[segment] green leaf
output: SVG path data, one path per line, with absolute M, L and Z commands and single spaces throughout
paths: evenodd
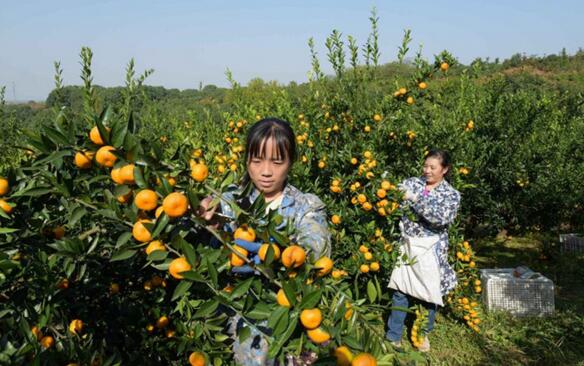
M 148 184 L 147 183 L 144 178 L 142 170 L 137 164 L 135 164 L 134 169 L 134 178 L 137 185 L 141 188 L 149 188 Z
M 193 271 L 188 271 L 183 273 L 182 274 L 183 278 L 188 280 L 197 282 L 202 283 L 207 283 L 207 279 L 204 278 L 200 273 Z M 159 268 L 158 266 L 154 266 L 155 268 Z
M 279 306 L 273 311 L 268 320 L 268 327 L 272 329 L 277 325 L 280 320 L 280 318 L 286 315 L 287 317 L 289 312 L 287 308 Z
M 102 112 L 100 116 L 96 121 L 96 125 L 101 136 L 103 141 L 104 141 L 105 145 L 110 145 L 110 134 L 105 125 L 108 124 L 110 118 L 112 114 L 112 110 L 111 106 L 107 106 Z
M 218 274 L 216 269 L 214 265 L 210 260 L 209 257 L 205 257 L 206 262 L 208 269 L 209 276 L 214 286 L 217 287 L 218 285 Z
M 192 318 L 200 318 L 205 317 L 214 312 L 217 308 L 219 304 L 219 302 L 215 299 L 211 299 L 203 304 L 195 313 Z
M 27 196 L 36 197 L 44 195 L 49 193 L 53 193 L 54 192 L 54 188 L 49 186 L 41 186 L 39 187 L 35 187 L 27 190 L 21 191 L 19 191 L 12 195 L 12 197 Z
M 298 317 L 293 317 L 289 323 L 287 328 L 285 332 L 271 344 L 269 350 L 268 357 L 273 358 L 277 356 L 280 351 L 282 347 L 289 339 L 296 329 L 298 322 Z
M 156 221 L 156 222 L 152 231 L 152 238 L 157 238 L 167 225 L 169 223 L 170 219 L 165 213 L 162 213 Z
M 258 303 L 251 311 L 246 314 L 247 317 L 251 319 L 257 320 L 261 320 L 268 319 L 270 315 L 272 310 L 267 304 L 263 303 Z
M 171 301 L 174 301 L 180 297 L 187 291 L 188 291 L 193 284 L 193 282 L 187 281 L 181 281 L 176 287 L 171 299 Z
M 283 281 L 282 284 L 284 292 L 291 306 L 293 307 L 295 306 L 297 302 L 296 295 L 296 290 L 293 286 L 291 282 L 287 281 Z
M 56 145 L 70 145 L 70 143 L 67 138 L 67 137 L 57 130 L 53 128 L 46 126 L 48 127 L 44 127 L 43 131 L 52 142 Z
M 110 138 L 112 146 L 119 148 L 123 146 L 128 129 L 128 125 L 127 121 L 117 120 L 115 124 L 112 127 Z
M 21 229 L 9 228 L 4 228 L 0 227 L 0 234 L 7 234 L 15 232 L 20 230 Z
M 255 277 L 252 276 L 246 280 L 238 284 L 233 290 L 230 295 L 230 300 L 236 299 L 242 295 L 247 293 Z
M 377 296 L 377 292 L 375 286 L 371 280 L 369 280 L 367 286 L 367 294 L 370 302 L 373 303 L 374 303 Z
M 72 229 L 78 221 L 87 213 L 86 209 L 78 206 L 73 211 L 70 216 L 68 226 Z
M 283 308 L 280 308 L 285 310 L 284 315 L 280 317 L 278 321 L 272 329 L 273 331 L 273 336 L 276 338 L 287 329 L 290 317 L 289 315 L 289 311 L 287 308 L 281 307 Z
M 320 290 L 315 290 L 304 296 L 303 297 L 301 302 L 299 306 L 300 309 L 307 309 L 314 308 L 318 303 L 319 305 L 322 295 L 322 291 Z
M 357 350 L 361 350 L 364 349 L 363 345 L 360 343 L 358 339 L 352 336 L 348 335 L 349 336 L 343 336 L 342 339 L 343 343 L 349 347 L 349 348 Z
M 149 261 L 158 262 L 166 259 L 167 258 L 169 253 L 167 251 L 157 250 L 155 251 L 150 253 L 147 258 Z
M 239 342 L 242 343 L 247 339 L 248 339 L 251 334 L 251 329 L 248 327 L 241 327 L 238 332 Z
M 132 236 L 132 233 L 129 231 L 122 233 L 118 238 L 116 242 L 116 246 L 114 247 L 118 248 L 122 246 L 128 242 Z
M 129 250 L 123 250 L 116 253 L 111 257 L 110 262 L 119 261 L 127 259 L 135 255 L 137 251 L 138 250 L 133 250 L 127 249 Z

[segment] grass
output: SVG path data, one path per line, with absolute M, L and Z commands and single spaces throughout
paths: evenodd
M 483 311 L 480 334 L 476 334 L 463 324 L 447 315 L 439 314 L 433 331 L 430 336 L 431 350 L 420 364 L 447 365 L 584 365 L 584 255 L 566 255 L 560 253 L 557 242 L 557 235 L 534 233 L 521 237 L 501 237 L 481 240 L 475 243 L 474 247 L 477 253 L 477 262 L 481 268 L 507 268 L 525 265 L 553 280 L 555 287 L 555 313 L 548 317 L 515 317 L 503 312 L 489 312 Z M 411 345 L 405 341 L 406 350 L 411 350 Z

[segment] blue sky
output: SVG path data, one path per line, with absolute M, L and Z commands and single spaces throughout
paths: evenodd
M 244 84 L 254 77 L 286 83 L 306 81 L 310 63 L 307 39 L 314 37 L 324 70 L 331 70 L 326 61 L 324 41 L 333 29 L 338 29 L 345 37 L 352 34 L 362 45 L 370 31 L 369 17 L 372 6 L 377 8 L 379 18 L 381 59 L 383 63 L 395 60 L 404 29 L 411 28 L 413 37 L 411 56 L 421 43 L 427 59 L 447 48 L 463 63 L 468 63 L 477 57 L 507 58 L 514 54 L 541 55 L 558 53 L 564 46 L 571 55 L 584 45 L 584 1 L 526 1 L 470 1 L 367 1 L 327 0 L 271 1 L 263 0 L 229 1 L 220 0 L 210 1 L 90 1 L 82 0 L 58 1 L 15 1 L 1 0 L 0 5 L 0 85 L 6 85 L 6 100 L 44 100 L 53 87 L 53 61 L 60 60 L 63 68 L 65 85 L 80 84 L 79 52 L 82 46 L 90 46 L 94 52 L 93 68 L 95 84 L 107 86 L 123 85 L 124 69 L 130 58 L 135 57 L 138 72 L 151 67 L 156 70 L 148 80 L 148 84 L 182 89 L 199 87 L 199 83 L 226 86 L 225 69 L 231 69 L 236 80 Z

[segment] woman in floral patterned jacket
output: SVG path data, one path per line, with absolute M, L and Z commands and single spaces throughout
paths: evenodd
M 254 188 L 247 199 L 248 203 L 253 203 L 261 191 L 268 205 L 268 210 L 276 210 L 284 219 L 280 228 L 291 222 L 295 230 L 291 239 L 307 249 L 307 254 L 316 259 L 331 253 L 331 240 L 328 228 L 325 206 L 317 196 L 302 192 L 288 183 L 288 173 L 296 157 L 296 138 L 288 122 L 273 118 L 268 118 L 255 123 L 248 132 L 246 143 L 245 160 L 247 164 L 247 172 L 242 184 L 252 181 Z M 274 361 L 267 358 L 269 344 L 254 328 L 246 341 L 240 343 L 236 334 L 238 329 L 244 326 L 243 319 L 234 316 L 230 323 L 230 333 L 234 335 L 233 349 L 235 362 L 239 365 L 273 365 Z M 298 358 L 287 355 L 287 365 L 310 365 L 317 357 L 312 353 L 307 353 Z M 208 210 L 211 200 L 210 196 L 201 203 L 202 209 L 206 211 L 202 216 L 208 220 L 212 219 L 215 209 Z M 234 218 L 235 216 L 228 203 L 222 201 L 219 207 L 223 215 Z M 224 194 L 223 199 L 231 200 L 241 188 L 235 187 L 235 189 Z M 259 243 L 248 243 L 246 249 L 251 253 L 258 251 Z M 248 266 L 242 266 L 244 270 L 249 269 L 253 272 Z
M 404 215 L 401 222 L 402 234 L 411 237 L 424 237 L 435 236 L 439 238 L 433 249 L 438 262 L 439 273 L 435 273 L 440 279 L 440 289 L 442 296 L 454 289 L 457 283 L 455 272 L 448 263 L 448 226 L 455 220 L 460 204 L 460 193 L 456 190 L 444 179 L 451 167 L 449 153 L 443 150 L 431 150 L 426 156 L 423 168 L 423 176 L 406 179 L 398 186 L 404 193 L 404 207 L 413 214 L 414 220 Z M 401 346 L 402 333 L 406 316 L 406 312 L 394 308 L 388 320 L 387 338 L 396 346 Z M 426 334 L 419 350 L 425 352 L 429 351 L 430 346 L 427 334 L 433 327 L 437 305 L 423 302 L 428 311 L 428 323 L 426 329 L 420 330 Z M 411 297 L 396 289 L 392 298 L 392 307 L 407 308 Z

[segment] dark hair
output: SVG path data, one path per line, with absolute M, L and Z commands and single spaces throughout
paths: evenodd
M 451 168 L 451 158 L 449 152 L 445 150 L 441 149 L 431 149 L 428 153 L 424 158 L 424 162 L 425 161 L 429 158 L 434 158 L 439 159 L 443 168 L 448 168 L 446 175 L 448 177 L 450 176 Z
M 267 139 L 272 138 L 276 145 L 276 152 L 279 158 L 288 158 L 291 166 L 296 159 L 296 137 L 289 123 L 283 120 L 271 117 L 267 117 L 257 122 L 248 130 L 246 141 L 245 160 L 246 166 L 253 157 L 264 157 L 266 149 L 265 142 Z M 246 173 L 243 179 L 244 185 L 249 181 L 249 175 Z

